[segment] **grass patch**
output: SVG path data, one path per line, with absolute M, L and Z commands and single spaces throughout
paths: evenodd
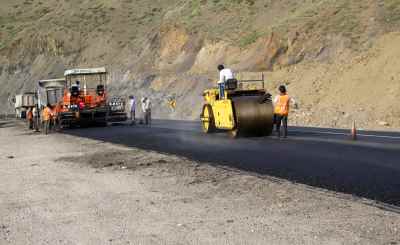
M 385 16 L 385 18 L 386 22 L 391 23 L 397 22 L 400 21 L 400 0 L 384 0 Z
M 245 47 L 254 43 L 262 36 L 262 33 L 255 31 L 254 31 L 249 34 L 243 37 L 239 40 L 239 47 Z

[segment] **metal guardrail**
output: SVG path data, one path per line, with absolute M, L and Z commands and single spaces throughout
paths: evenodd
M 261 73 L 261 79 L 238 79 L 238 83 L 240 84 L 241 83 L 258 83 L 256 82 L 262 83 L 262 89 L 265 89 L 265 78 L 264 73 Z

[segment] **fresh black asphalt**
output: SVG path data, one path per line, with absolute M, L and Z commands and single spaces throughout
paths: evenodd
M 170 154 L 180 155 L 196 161 L 222 166 L 226 166 L 255 173 L 259 175 L 266 175 L 286 179 L 290 181 L 335 191 L 346 193 L 400 207 L 400 133 L 359 131 L 358 141 L 351 141 L 348 130 L 315 128 L 291 127 L 289 138 L 281 140 L 274 136 L 258 138 L 247 138 L 231 139 L 224 133 L 208 135 L 201 133 L 200 122 L 188 121 L 155 120 L 151 127 L 142 125 L 130 126 L 126 125 L 112 126 L 104 128 L 91 128 L 68 130 L 64 130 L 63 133 L 149 150 Z

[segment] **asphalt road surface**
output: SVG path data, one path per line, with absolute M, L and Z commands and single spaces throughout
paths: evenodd
M 258 138 L 249 138 L 231 139 L 224 133 L 208 135 L 201 133 L 200 122 L 155 120 L 150 127 L 142 125 L 131 126 L 125 125 L 113 126 L 105 128 L 92 128 L 68 130 L 64 130 L 63 133 L 149 150 L 184 156 L 193 160 L 231 167 L 252 172 L 260 176 L 267 175 L 287 179 L 291 181 L 308 185 L 346 193 L 370 199 L 400 207 L 400 133 L 384 132 L 358 131 L 358 141 L 350 141 L 349 130 L 293 127 L 289 128 L 289 139 L 279 139 L 274 136 Z

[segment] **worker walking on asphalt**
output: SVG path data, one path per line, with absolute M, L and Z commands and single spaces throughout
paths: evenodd
M 275 109 L 274 110 L 274 114 L 276 126 L 276 130 L 279 138 L 281 137 L 281 124 L 283 124 L 283 137 L 286 138 L 288 133 L 288 117 L 289 113 L 290 103 L 294 104 L 295 108 L 299 107 L 298 106 L 295 100 L 292 98 L 288 96 L 286 88 L 283 84 L 279 88 L 279 90 L 280 94 L 275 97 L 274 102 Z
M 52 109 L 52 125 L 54 130 L 59 131 L 61 130 L 61 125 L 59 123 L 58 116 L 60 112 L 61 114 L 62 107 L 62 103 L 60 102 L 58 102 L 56 106 Z
M 33 107 L 32 111 L 33 117 L 33 126 L 35 131 L 38 132 L 39 130 L 39 115 L 37 107 L 35 107 L 37 106 Z
M 225 95 L 225 84 L 228 80 L 233 79 L 234 79 L 234 76 L 232 70 L 224 67 L 224 65 L 218 65 L 219 75 L 218 88 L 219 86 L 219 99 L 224 99 Z
M 134 125 L 135 123 L 135 113 L 136 103 L 135 98 L 132 94 L 130 97 L 129 95 L 130 103 L 129 102 L 130 109 L 130 113 L 131 125 Z
M 144 123 L 147 125 L 151 124 L 151 102 L 149 98 L 145 97 L 143 97 L 141 103 L 142 101 L 142 109 L 144 116 Z
M 47 135 L 49 133 L 51 121 L 52 119 L 52 113 L 51 106 L 50 104 L 46 104 L 48 105 L 44 108 L 42 113 L 44 132 Z
M 28 127 L 29 129 L 33 129 L 33 113 L 32 108 L 29 108 L 27 112 L 27 116 L 25 117 L 27 117 Z

